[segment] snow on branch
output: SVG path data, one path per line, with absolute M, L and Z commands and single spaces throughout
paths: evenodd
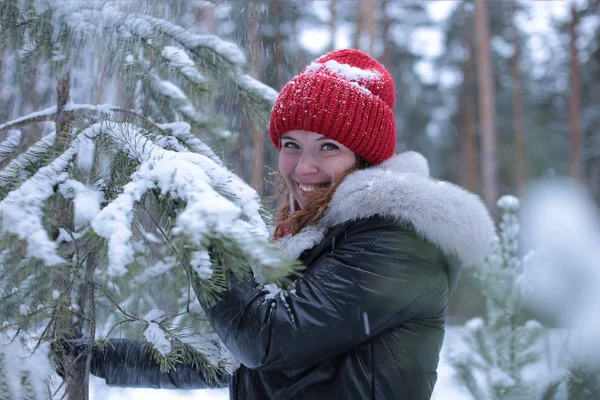
M 199 154 L 168 151 L 157 146 L 144 135 L 143 129 L 129 124 L 108 122 L 93 125 L 85 131 L 93 135 L 101 132 L 110 136 L 126 150 L 131 157 L 142 163 L 121 194 L 102 210 L 92 221 L 93 230 L 108 241 L 109 253 L 108 273 L 112 276 L 121 276 L 127 273 L 125 266 L 134 261 L 135 251 L 131 243 L 133 211 L 136 204 L 148 190 L 157 189 L 173 198 L 184 200 L 186 206 L 179 214 L 173 231 L 174 235 L 183 235 L 201 248 L 207 238 L 218 237 L 231 241 L 251 260 L 268 265 L 276 265 L 283 259 L 279 252 L 266 250 L 268 241 L 268 231 L 259 213 L 260 207 L 258 195 L 239 178 L 209 158 Z
M 207 83 L 207 78 L 199 71 L 194 63 L 190 58 L 185 50 L 181 48 L 172 46 L 165 46 L 161 54 L 163 58 L 167 60 L 170 67 L 177 70 L 187 79 L 196 85 Z
M 223 162 L 213 151 L 210 146 L 206 145 L 203 141 L 191 133 L 191 126 L 185 122 L 176 122 L 172 123 L 158 124 L 159 127 L 170 132 L 169 133 L 181 141 L 195 153 L 201 154 L 209 158 L 219 166 L 223 166 Z
M 103 27 L 112 26 L 124 27 L 137 36 L 148 39 L 156 31 L 171 38 L 192 52 L 196 52 L 201 50 L 213 53 L 214 62 L 217 64 L 222 61 L 235 66 L 245 65 L 247 61 L 241 50 L 233 43 L 225 41 L 215 35 L 201 35 L 193 34 L 184 28 L 165 20 L 144 15 L 117 11 L 113 9 L 106 8 L 102 10 L 81 10 L 76 13 L 80 16 L 75 20 L 79 21 L 83 18 L 91 24 L 99 25 Z M 81 21 L 72 26 L 78 29 L 82 29 Z
M 269 86 L 255 79 L 248 75 L 244 74 L 244 75 L 239 74 L 234 77 L 235 83 L 239 86 L 242 91 L 255 98 L 266 101 L 272 106 L 275 102 L 278 96 L 278 92 Z
M 57 245 L 49 237 L 42 223 L 45 202 L 54 194 L 54 186 L 65 181 L 68 176 L 67 170 L 69 169 L 76 154 L 73 148 L 69 149 L 47 166 L 39 169 L 37 173 L 27 180 L 16 189 L 8 194 L 0 204 L 0 218 L 2 232 L 9 232 L 15 234 L 21 239 L 27 241 L 27 257 L 33 257 L 41 260 L 49 267 L 65 261 L 56 253 Z
M 0 125 L 0 132 L 6 130 L 13 129 L 36 122 L 46 121 L 51 119 L 55 117 L 57 112 L 57 107 L 53 106 L 46 109 L 35 112 L 29 114 L 7 122 Z
M 4 169 L 0 171 L 0 189 L 4 189 L 29 166 L 39 161 L 40 157 L 46 153 L 54 143 L 56 134 L 52 133 L 45 136 L 17 157 L 12 160 Z
M 244 66 L 247 62 L 246 58 L 238 46 L 233 43 L 223 40 L 217 36 L 211 35 L 204 35 L 192 34 L 184 28 L 164 20 L 147 16 L 142 16 L 145 20 L 151 23 L 161 32 L 177 41 L 193 52 L 200 50 L 208 50 L 214 53 L 214 56 L 221 58 L 226 61 L 235 66 Z
M 48 360 L 50 349 L 50 343 L 44 343 L 32 353 L 28 348 L 26 339 L 20 335 L 12 341 L 1 337 L 0 344 L 0 376 L 4 376 L 3 388 L 9 390 L 1 393 L 9 398 L 16 399 L 29 398 L 38 400 L 47 399 L 46 384 L 47 378 L 51 376 L 52 371 Z
M 21 139 L 21 132 L 18 130 L 12 130 L 8 132 L 7 139 L 0 143 L 0 163 L 4 162 L 7 156 L 11 154 L 19 144 Z
M 56 117 L 58 107 L 54 106 L 43 110 L 37 111 L 2 124 L 0 124 L 0 132 L 21 127 L 38 122 L 54 120 Z M 120 111 L 125 112 L 129 111 L 109 104 L 102 104 L 98 105 L 69 103 L 63 109 L 63 113 L 70 115 L 82 111 L 96 111 L 99 113 L 107 113 L 111 111 Z
M 200 124 L 206 123 L 206 119 L 201 116 L 196 109 L 185 93 L 181 88 L 170 81 L 161 79 L 157 74 L 151 73 L 149 75 L 152 80 L 152 87 L 157 94 L 166 98 L 172 101 L 175 108 L 184 116 L 190 120 Z

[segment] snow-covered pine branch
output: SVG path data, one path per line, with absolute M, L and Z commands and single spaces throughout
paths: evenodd
M 168 63 L 171 68 L 178 71 L 182 75 L 190 82 L 196 85 L 201 85 L 206 83 L 207 79 L 198 69 L 185 50 L 181 48 L 173 46 L 165 46 L 161 54 L 162 56 Z
M 51 376 L 52 371 L 47 361 L 50 348 L 48 343 L 44 344 L 31 353 L 27 341 L 26 336 L 23 335 L 11 340 L 0 334 L 0 392 L 2 398 L 13 399 L 36 400 L 44 400 L 49 399 L 46 390 L 46 380 Z
M 16 101 L 26 87 L 21 69 L 35 60 L 37 68 L 36 93 L 45 93 L 34 106 L 26 101 L 13 112 L 22 116 L 0 125 L 0 132 L 22 128 L 25 142 L 31 141 L 32 124 L 42 121 L 69 120 L 58 147 L 53 132 L 10 161 L 0 173 L 0 193 L 6 195 L 0 209 L 21 207 L 21 213 L 8 216 L 9 234 L 0 236 L 2 264 L 0 271 L 0 314 L 8 321 L 0 323 L 0 329 L 21 329 L 48 341 L 78 332 L 85 334 L 91 317 L 96 320 L 100 337 L 116 330 L 128 337 L 142 337 L 148 325 L 155 334 L 159 328 L 172 343 L 172 350 L 186 349 L 185 361 L 193 365 L 204 365 L 202 359 L 221 364 L 223 357 L 203 335 L 210 333 L 185 272 L 194 273 L 196 288 L 201 293 L 223 288 L 224 273 L 210 264 L 209 249 L 230 254 L 231 271 L 250 274 L 250 267 L 264 267 L 275 276 L 292 272 L 291 264 L 270 244 L 256 193 L 225 168 L 224 164 L 198 136 L 218 138 L 220 146 L 229 146 L 237 121 L 227 122 L 228 107 L 221 102 L 236 102 L 235 113 L 265 120 L 276 93 L 245 74 L 247 67 L 243 52 L 233 44 L 211 35 L 197 35 L 167 20 L 160 12 L 144 15 L 145 10 L 118 2 L 82 2 L 42 0 L 31 2 L 9 0 L 11 7 L 0 7 L 2 42 L 10 52 L 3 65 L 3 76 L 14 81 L 8 101 Z M 66 172 L 41 179 L 41 173 L 59 165 L 64 142 L 70 161 Z M 161 363 L 172 367 L 182 361 L 181 354 L 163 354 L 154 350 Z M 118 229 L 94 231 L 92 226 L 106 217 Z M 168 309 L 168 319 L 158 321 L 147 314 L 154 308 Z M 96 289 L 94 315 L 82 295 Z M 97 262 L 91 288 L 88 273 L 90 253 Z M 61 116 L 53 104 L 58 82 L 61 93 Z M 121 260 L 133 260 L 128 266 L 109 263 L 120 252 Z M 90 103 L 107 101 L 122 106 L 77 104 L 73 100 Z M 39 186 L 37 194 L 28 199 L 29 186 Z M 14 232 L 34 232 L 34 236 L 21 239 Z M 25 115 L 30 110 L 41 106 L 43 110 Z M 201 345 L 191 347 L 190 338 Z M 41 256 L 43 244 L 48 252 Z
M 70 148 L 48 165 L 39 169 L 33 176 L 7 195 L 0 203 L 0 215 L 1 231 L 15 234 L 21 239 L 27 241 L 27 256 L 37 258 L 44 261 L 45 265 L 52 266 L 65 261 L 56 252 L 57 248 L 56 243 L 49 238 L 42 222 L 44 215 L 44 208 L 46 200 L 54 194 L 54 187 L 67 179 L 69 169 L 76 154 L 73 148 Z
M 102 132 L 108 134 L 134 159 L 141 163 L 131 182 L 124 187 L 123 192 L 103 209 L 92 221 L 92 227 L 96 233 L 107 239 L 109 248 L 109 264 L 107 272 L 111 276 L 121 276 L 127 273 L 125 266 L 134 261 L 135 251 L 130 240 L 133 235 L 132 229 L 133 211 L 136 204 L 148 190 L 159 189 L 164 196 L 168 194 L 170 198 L 183 200 L 186 205 L 177 216 L 177 222 L 172 231 L 174 235 L 185 237 L 188 245 L 201 249 L 210 245 L 210 240 L 227 241 L 233 243 L 249 261 L 268 267 L 290 263 L 275 248 L 269 245 L 266 226 L 260 215 L 260 206 L 257 194 L 237 177 L 203 155 L 191 153 L 179 153 L 162 149 L 148 139 L 141 128 L 128 124 L 109 123 L 93 125 L 81 134 L 91 138 Z
M 5 159 L 14 152 L 15 149 L 19 144 L 21 140 L 21 131 L 17 130 L 9 130 L 6 139 L 0 143 L 0 163 L 4 162 Z
M 174 122 L 176 123 L 158 124 L 158 126 L 167 131 L 186 145 L 192 152 L 204 155 L 220 166 L 224 166 L 222 160 L 214 153 L 212 149 L 201 140 L 191 133 L 191 126 L 184 122 Z

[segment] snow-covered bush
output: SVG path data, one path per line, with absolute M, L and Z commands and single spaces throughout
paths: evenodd
M 545 332 L 545 328 L 536 320 L 526 320 L 524 309 L 523 283 L 524 272 L 528 270 L 535 261 L 535 253 L 531 252 L 521 259 L 519 255 L 519 200 L 513 196 L 506 195 L 499 199 L 497 204 L 501 212 L 501 220 L 497 237 L 490 253 L 482 265 L 476 268 L 473 273 L 486 300 L 486 312 L 484 318 L 474 318 L 466 323 L 463 334 L 463 345 L 457 346 L 451 358 L 452 363 L 460 380 L 468 389 L 474 399 L 536 399 L 544 394 L 549 395 L 555 390 L 559 382 L 549 381 L 552 377 L 527 376 L 525 370 L 539 361 L 543 355 L 538 342 Z

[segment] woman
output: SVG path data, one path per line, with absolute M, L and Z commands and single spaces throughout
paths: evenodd
M 298 258 L 308 268 L 288 289 L 275 296 L 254 280 L 241 281 L 232 276 L 230 288 L 214 305 L 203 304 L 208 319 L 226 347 L 241 363 L 231 379 L 231 398 L 236 399 L 429 399 L 433 390 L 446 319 L 448 299 L 459 278 L 460 268 L 483 260 L 495 228 L 480 199 L 454 185 L 429 179 L 428 164 L 421 155 L 411 152 L 395 155 L 396 133 L 394 116 L 395 88 L 391 77 L 382 65 L 360 51 L 347 49 L 330 53 L 313 62 L 283 88 L 275 104 L 270 123 L 270 138 L 279 151 L 279 174 L 285 185 L 288 200 L 279 213 L 275 239 L 290 257 Z M 133 345 L 116 342 L 117 347 L 95 357 L 92 372 L 105 378 L 110 385 L 164 387 L 207 387 L 199 373 L 182 367 L 170 374 L 162 374 L 152 359 Z

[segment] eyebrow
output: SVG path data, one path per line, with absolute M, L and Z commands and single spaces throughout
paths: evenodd
M 282 139 L 286 139 L 294 141 L 298 142 L 297 141 L 297 140 L 290 136 L 284 135 L 280 138 Z M 329 138 L 328 138 L 324 136 L 317 139 L 315 140 L 317 141 L 330 140 L 334 140 Z

